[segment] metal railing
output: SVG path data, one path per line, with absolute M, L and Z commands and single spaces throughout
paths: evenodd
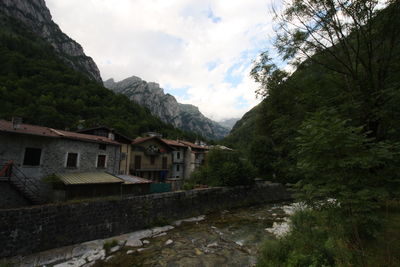
M 8 161 L 6 164 L 0 165 L 1 169 L 0 173 L 0 177 L 4 177 L 19 191 L 28 199 L 33 202 L 42 202 L 40 195 L 41 190 L 37 184 L 30 178 L 25 175 L 12 161 Z

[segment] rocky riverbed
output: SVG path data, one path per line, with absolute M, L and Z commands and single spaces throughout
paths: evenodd
M 255 266 L 259 248 L 264 240 L 284 234 L 288 229 L 287 220 L 293 209 L 293 205 L 281 204 L 269 204 L 265 205 L 232 210 L 227 210 L 217 213 L 176 221 L 164 226 L 156 227 L 106 239 L 87 242 L 80 244 L 51 250 L 24 257 L 17 257 L 12 260 L 16 266 L 44 266 L 71 267 L 92 266 L 96 267 L 107 266 L 235 266 Z

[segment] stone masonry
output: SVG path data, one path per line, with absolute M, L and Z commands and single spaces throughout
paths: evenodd
M 167 221 L 190 217 L 225 209 L 241 207 L 271 202 L 277 202 L 291 199 L 290 195 L 282 184 L 263 184 L 251 186 L 224 187 L 175 192 L 132 197 L 124 199 L 107 200 L 88 202 L 55 204 L 18 209 L 0 210 L 0 243 L 3 247 L 0 251 L 0 258 L 29 254 L 49 249 L 118 235 L 146 228 L 159 221 Z

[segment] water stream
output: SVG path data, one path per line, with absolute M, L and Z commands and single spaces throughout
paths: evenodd
M 288 230 L 287 221 L 288 217 L 295 208 L 296 204 L 279 203 L 229 210 L 173 222 L 171 224 L 121 235 L 102 240 L 96 240 L 70 246 L 54 249 L 23 257 L 15 257 L 12 261 L 13 265 L 20 266 L 88 267 L 129 266 L 166 266 L 170 267 L 181 266 L 189 267 L 204 266 L 254 266 L 261 246 L 266 239 L 272 239 Z
M 109 258 L 96 263 L 94 267 L 111 266 L 206 266 L 251 266 L 255 265 L 259 249 L 265 239 L 274 238 L 270 230 L 273 225 L 277 226 L 281 222 L 285 220 L 288 215 L 285 211 L 288 207 L 283 204 L 272 204 L 233 210 L 229 211 L 227 210 L 206 216 L 204 220 L 193 222 L 183 222 L 170 231 L 164 233 L 159 236 L 147 239 L 143 239 L 143 246 L 138 249 L 134 249 L 126 247 L 115 253 Z

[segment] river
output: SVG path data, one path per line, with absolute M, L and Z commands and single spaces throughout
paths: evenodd
M 25 257 L 15 259 L 15 266 L 44 266 L 69 267 L 144 266 L 186 266 L 190 267 L 203 266 L 255 266 L 261 244 L 267 239 L 271 239 L 287 230 L 287 220 L 294 206 L 286 203 L 278 204 L 268 204 L 231 210 L 226 210 L 215 213 L 173 222 L 168 225 L 156 227 L 102 240 L 97 240 L 75 245 L 43 252 Z

